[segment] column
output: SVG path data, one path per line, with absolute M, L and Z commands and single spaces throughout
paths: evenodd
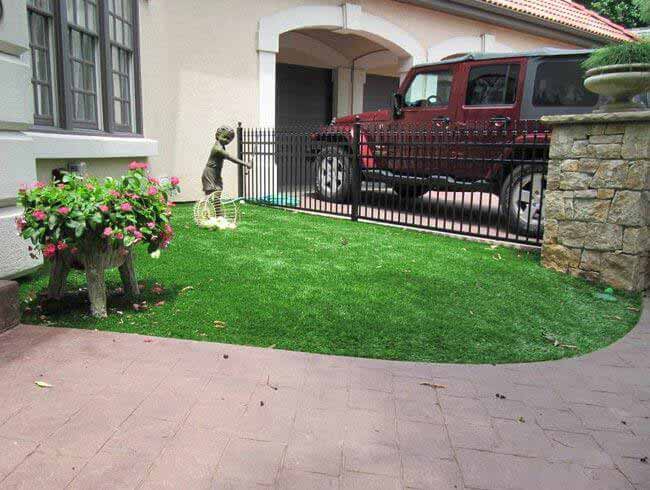
M 259 88 L 259 125 L 264 128 L 275 128 L 276 112 L 276 58 L 277 52 L 258 50 Z M 261 198 L 273 196 L 277 193 L 277 166 L 274 157 L 268 157 L 263 164 L 258 164 L 252 169 L 250 178 L 263 185 L 261 194 Z
M 16 277 L 27 272 L 40 265 L 42 261 L 30 259 L 25 241 L 17 236 L 15 220 L 22 212 L 16 205 L 17 188 L 22 184 L 30 184 L 36 179 L 36 170 L 32 140 L 21 132 L 30 128 L 33 124 L 33 104 L 26 4 L 25 0 L 4 1 L 4 13 L 0 25 L 0 278 Z

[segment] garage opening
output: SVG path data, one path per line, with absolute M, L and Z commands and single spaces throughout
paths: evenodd
M 332 69 L 279 63 L 276 67 L 276 128 L 302 126 L 316 126 L 329 123 L 332 118 L 332 92 L 333 88 Z

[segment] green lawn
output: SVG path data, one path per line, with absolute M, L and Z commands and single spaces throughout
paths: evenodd
M 147 286 L 143 297 L 150 309 L 136 312 L 131 301 L 114 292 L 109 298 L 110 317 L 99 321 L 88 316 L 82 293 L 66 302 L 68 311 L 42 316 L 36 307 L 38 293 L 47 286 L 46 271 L 21 280 L 21 293 L 25 307 L 33 308 L 24 315 L 25 322 L 222 342 L 314 352 L 376 358 L 442 362 L 495 363 L 552 359 L 584 353 L 606 346 L 629 331 L 639 318 L 640 295 L 617 294 L 617 302 L 608 302 L 594 296 L 602 289 L 540 267 L 538 254 L 413 231 L 309 215 L 243 204 L 243 219 L 237 231 L 209 231 L 196 228 L 191 222 L 191 206 L 183 205 L 175 209 L 176 236 L 169 250 L 156 261 L 139 249 L 136 266 L 140 280 Z M 72 291 L 84 286 L 83 275 L 76 273 L 69 278 Z M 547 334 L 579 349 L 557 347 L 544 338 Z M 112 289 L 119 287 L 118 276 L 115 270 L 108 275 Z M 157 281 L 165 291 L 151 291 Z M 225 322 L 225 328 L 216 328 L 215 321 Z

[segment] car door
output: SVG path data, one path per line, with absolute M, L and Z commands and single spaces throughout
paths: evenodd
M 509 141 L 509 129 L 515 127 L 519 118 L 526 67 L 526 58 L 509 58 L 501 60 L 475 61 L 463 64 L 461 77 L 464 87 L 457 125 L 458 130 L 467 129 L 464 144 L 459 146 L 456 157 L 457 163 L 453 170 L 454 177 L 458 179 L 477 181 L 488 180 L 493 173 L 498 171 L 505 156 L 503 146 L 500 142 Z
M 436 132 L 447 130 L 456 120 L 455 82 L 456 65 L 441 65 L 433 67 L 424 67 L 411 73 L 405 82 L 403 92 L 403 105 L 400 117 L 394 118 L 390 128 L 388 146 L 388 166 L 392 170 L 409 175 L 431 175 L 439 159 L 440 145 L 431 144 Z

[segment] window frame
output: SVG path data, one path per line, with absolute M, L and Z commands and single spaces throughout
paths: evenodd
M 109 0 L 96 0 L 97 16 L 97 45 L 96 54 L 97 124 L 76 121 L 72 90 L 72 66 L 70 61 L 71 47 L 68 33 L 73 23 L 68 22 L 67 4 L 76 0 L 55 0 L 53 4 L 52 31 L 53 41 L 52 52 L 54 59 L 52 99 L 53 97 L 53 125 L 48 125 L 40 118 L 35 117 L 33 131 L 52 133 L 104 136 L 143 137 L 139 17 L 139 0 L 131 0 L 131 16 L 133 41 L 131 82 L 133 87 L 131 105 L 132 114 L 130 127 L 115 125 L 113 104 L 114 100 L 112 74 L 111 41 L 108 27 L 109 17 Z M 89 32 L 81 26 L 75 26 L 74 29 L 84 32 Z
M 55 62 L 57 57 L 56 48 L 56 41 L 54 33 L 55 29 L 55 19 L 54 12 L 44 10 L 35 5 L 27 4 L 27 17 L 29 38 L 30 56 L 32 67 L 32 73 L 31 80 L 34 105 L 34 116 L 35 124 L 50 127 L 56 127 L 57 119 L 57 87 L 58 83 Z M 44 85 L 49 86 L 51 115 L 47 116 L 41 115 L 36 113 L 37 93 L 37 85 Z M 39 16 L 44 18 L 45 34 L 45 46 L 38 46 L 32 42 L 32 16 Z M 35 79 L 35 71 L 36 59 L 33 49 L 35 48 L 44 52 L 46 57 L 46 66 L 49 83 Z

